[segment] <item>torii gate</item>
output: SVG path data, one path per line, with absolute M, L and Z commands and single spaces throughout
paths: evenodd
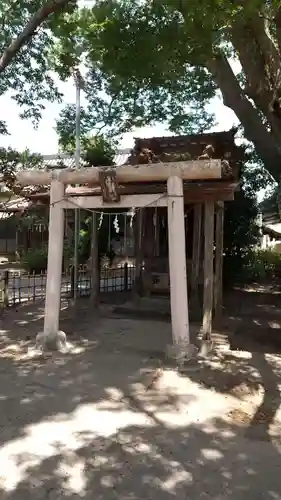
M 185 244 L 184 207 L 183 180 L 213 180 L 221 178 L 222 169 L 220 160 L 196 160 L 183 162 L 160 163 L 145 165 L 126 165 L 114 168 L 103 167 L 59 170 L 50 172 L 37 170 L 23 171 L 16 174 L 16 179 L 22 186 L 33 185 L 50 185 L 50 205 L 47 278 L 44 323 L 44 331 L 37 334 L 37 344 L 44 348 L 60 349 L 66 347 L 66 334 L 59 329 L 60 303 L 64 232 L 64 210 L 77 208 L 88 209 L 146 207 L 166 206 L 168 210 L 168 233 L 171 315 L 173 340 L 174 344 L 188 344 L 190 339 L 189 334 L 189 318 L 187 288 Z M 102 194 L 87 196 L 66 196 L 65 189 L 67 184 L 89 184 L 94 187 L 103 184 L 108 187 L 108 177 L 113 182 L 111 193 L 114 198 L 118 190 L 118 184 L 139 183 L 143 185 L 143 194 L 122 194 L 115 197 L 117 201 L 105 202 Z M 146 194 L 147 183 L 160 182 L 167 182 L 167 192 L 163 189 L 163 197 L 158 194 Z

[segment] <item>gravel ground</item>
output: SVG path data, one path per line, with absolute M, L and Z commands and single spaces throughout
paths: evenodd
M 162 365 L 160 353 L 171 337 L 169 322 L 135 320 L 118 317 L 109 306 L 93 317 L 86 308 L 73 314 L 67 310 L 62 313 L 62 328 L 67 331 L 73 347 L 68 354 L 34 356 L 28 350 L 41 327 L 43 306 L 21 308 L 3 319 L 0 343 L 0 409 L 0 500 L 83 499 L 155 500 L 190 499 L 235 500 L 263 498 L 281 500 L 280 466 L 281 440 L 280 392 L 281 382 L 281 360 L 279 354 L 242 350 L 231 350 L 223 332 L 215 335 L 217 355 L 196 370 L 180 374 Z

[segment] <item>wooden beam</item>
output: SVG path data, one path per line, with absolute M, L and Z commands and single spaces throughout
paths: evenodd
M 160 245 L 159 236 L 159 215 L 157 207 L 155 207 L 154 212 L 154 228 L 155 244 L 155 248 L 154 255 L 157 257 L 159 257 L 159 243 Z
M 207 201 L 211 201 L 215 202 L 222 201 L 233 201 L 234 199 L 234 192 L 225 190 L 226 191 L 219 191 L 215 192 L 215 191 L 211 192 L 207 191 L 198 191 L 190 189 L 190 190 L 184 192 L 184 202 L 186 206 L 186 204 L 195 203 L 203 203 Z
M 120 183 L 166 181 L 169 177 L 174 176 L 180 177 L 181 179 L 188 180 L 221 179 L 222 173 L 221 160 L 196 160 L 190 161 L 148 164 L 146 165 L 125 165 L 120 167 L 116 167 L 116 180 Z M 17 182 L 24 186 L 31 185 L 50 185 L 52 178 L 66 184 L 86 184 L 99 185 L 99 177 L 101 171 L 107 172 L 108 167 L 91 167 L 72 170 L 67 169 L 52 171 L 52 172 L 37 170 L 21 171 L 16 174 L 16 178 Z
M 204 287 L 203 310 L 202 339 L 205 341 L 211 341 L 212 323 L 213 295 L 213 259 L 214 237 L 214 202 L 205 202 L 204 225 Z
M 154 234 L 154 223 L 153 225 L 154 209 L 150 206 L 143 210 L 144 219 L 143 228 L 143 241 L 144 263 L 144 268 L 142 278 L 142 291 L 144 296 L 150 296 L 152 289 L 153 284 L 152 269 L 154 257 L 154 245 L 155 241 Z
M 193 307 L 197 310 L 199 305 L 199 296 L 198 292 L 199 278 L 200 265 L 201 247 L 202 211 L 202 204 L 198 203 L 194 207 L 193 232 L 192 260 L 191 275 L 191 299 Z
M 134 254 L 135 254 L 136 263 L 135 280 L 133 288 L 133 294 L 135 298 L 142 294 L 142 268 L 144 256 L 143 253 L 143 233 L 144 211 L 142 208 L 137 211 L 136 215 L 135 232 L 134 238 L 135 248 Z
M 91 226 L 92 231 L 91 240 L 91 295 L 91 301 L 93 308 L 97 308 L 98 304 L 100 288 L 100 274 L 99 270 L 98 247 L 98 237 L 97 218 L 97 214 L 93 213 L 92 216 L 92 222 Z
M 222 301 L 223 279 L 223 256 L 224 224 L 224 202 L 218 202 L 216 209 L 216 220 L 215 243 L 215 271 L 214 294 L 214 318 L 217 323 L 221 320 L 222 312 Z
M 193 181 L 184 183 L 183 189 L 185 193 L 194 193 L 192 192 L 201 193 L 234 192 L 239 188 L 239 184 L 236 182 L 231 182 L 224 180 L 208 180 L 199 182 Z M 166 182 L 156 182 L 150 183 L 141 183 L 119 184 L 119 188 L 120 194 L 128 194 L 159 193 L 167 191 Z M 101 190 L 100 186 L 91 187 L 89 186 L 77 186 L 79 187 L 66 186 L 66 195 L 101 195 Z M 40 193 L 30 194 L 30 198 L 40 197 Z M 43 196 L 48 193 L 41 193 L 41 196 Z
M 219 180 L 219 181 L 189 182 L 183 186 L 184 194 L 192 195 L 194 192 L 198 196 L 207 194 L 234 193 L 238 188 L 238 184 L 232 182 Z M 166 182 L 153 182 L 153 183 L 129 184 L 119 185 L 119 189 L 120 195 L 125 194 L 138 194 L 159 193 L 166 192 Z M 93 187 L 87 186 L 81 186 L 77 187 L 67 186 L 66 191 L 66 195 L 85 195 L 101 195 L 101 188 L 98 186 Z M 36 198 L 42 196 L 48 195 L 48 193 L 36 193 L 30 195 L 30 198 Z
M 206 201 L 220 202 L 218 201 L 233 201 L 234 197 L 234 191 L 230 189 L 224 189 L 216 191 L 197 189 L 195 185 L 194 187 L 184 191 L 184 205 L 195 203 L 203 203 Z M 163 186 L 148 186 L 152 189 L 143 189 L 143 185 L 138 185 L 139 190 L 132 186 L 126 185 L 128 189 L 120 190 L 120 199 L 131 194 L 137 195 L 138 192 L 143 195 L 156 194 L 160 195 L 165 193 Z M 36 200 L 37 204 L 32 206 L 32 201 L 31 204 L 31 209 L 41 208 L 49 203 L 49 193 L 45 193 L 32 196 L 31 200 Z M 78 198 L 82 199 L 86 197 L 93 199 L 100 197 L 101 195 L 96 193 L 92 194 L 90 188 L 88 192 L 81 194 L 77 193 L 77 197 L 72 196 L 68 196 L 68 201 L 74 200 Z M 98 205 L 105 210 L 108 208 L 114 208 L 115 205 L 103 202 L 103 208 L 99 204 L 99 202 L 94 201 L 93 203 Z M 0 212 L 12 212 L 4 208 Z M 45 202 L 39 205 L 38 204 L 39 200 L 43 200 Z M 16 209 L 20 212 L 23 209 Z M 66 194 L 68 194 L 68 190 L 66 190 Z M 159 204 L 156 206 L 164 206 Z
M 66 209 L 72 209 L 76 208 L 87 209 L 91 209 L 104 210 L 110 208 L 118 209 L 136 207 L 144 207 L 148 206 L 150 207 L 167 206 L 167 195 L 165 194 L 161 195 L 157 194 L 145 194 L 141 195 L 126 195 L 121 197 L 119 202 L 104 203 L 102 196 L 91 196 L 73 197 L 65 198 L 59 202 L 60 207 Z
M 226 200 L 232 201 L 234 197 L 234 192 L 239 188 L 237 183 L 221 181 L 205 181 L 200 183 L 192 182 L 184 186 L 184 191 L 185 203 L 189 199 L 202 201 L 206 198 L 215 200 L 213 201 Z M 143 183 L 141 184 L 133 184 L 119 185 L 119 189 L 120 195 L 131 194 L 153 194 L 166 192 L 166 183 Z M 101 195 L 101 188 L 98 186 L 93 187 L 87 186 L 81 186 L 77 187 L 67 186 L 65 193 L 70 196 L 92 196 Z M 48 203 L 49 196 L 49 192 L 48 191 L 41 193 L 32 193 L 27 197 L 31 200 L 38 200 Z

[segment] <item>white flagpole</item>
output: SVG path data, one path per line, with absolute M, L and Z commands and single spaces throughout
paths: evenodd
M 82 78 L 80 72 L 77 67 L 74 71 L 74 76 L 76 91 L 76 116 L 75 139 L 75 165 L 78 170 L 80 167 L 81 150 L 80 135 L 80 127 L 81 105 L 81 96 Z M 77 299 L 78 291 L 78 281 L 79 275 L 78 276 L 79 261 L 78 263 L 79 257 L 78 253 L 79 243 L 80 221 L 80 209 L 74 209 L 74 217 L 75 215 L 74 224 L 74 292 L 74 301 L 78 300 Z

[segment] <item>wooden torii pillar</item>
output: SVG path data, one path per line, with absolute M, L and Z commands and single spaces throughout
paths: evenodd
M 16 177 L 18 182 L 23 186 L 32 185 L 50 185 L 50 211 L 47 279 L 44 324 L 44 331 L 39 333 L 37 337 L 37 343 L 43 348 L 61 349 L 66 347 L 66 335 L 59 328 L 61 281 L 63 250 L 64 210 L 78 207 L 88 209 L 146 207 L 168 206 L 169 257 L 172 330 L 174 344 L 189 343 L 189 323 L 187 290 L 185 244 L 183 180 L 204 180 L 221 178 L 221 160 L 196 160 L 194 161 L 163 163 L 144 165 L 127 165 L 113 169 L 105 167 L 55 171 L 51 172 L 30 170 L 19 172 Z M 124 184 L 129 183 L 156 182 L 167 181 L 167 193 L 163 193 L 163 197 L 159 198 L 159 194 L 125 194 L 120 196 L 118 192 L 118 182 Z M 105 202 L 103 196 L 81 196 L 69 197 L 65 196 L 65 184 L 76 184 L 105 185 L 115 201 Z

